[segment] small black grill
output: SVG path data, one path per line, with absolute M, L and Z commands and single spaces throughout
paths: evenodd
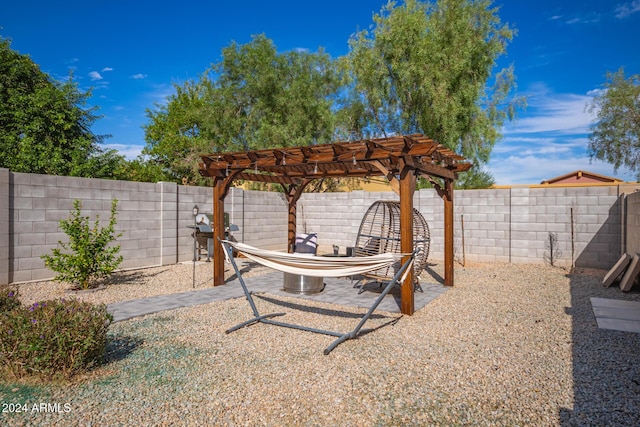
M 207 257 L 206 261 L 210 263 L 210 260 L 213 255 L 213 231 L 210 225 L 206 224 L 196 224 L 195 232 L 195 236 L 197 243 L 196 252 L 196 256 L 197 260 L 201 259 L 203 252 L 206 253 Z
M 203 254 L 206 254 L 206 262 L 210 262 L 213 255 L 214 247 L 213 230 L 211 226 L 213 219 L 211 215 L 207 214 L 198 214 L 195 218 L 195 224 L 187 227 L 196 230 L 191 235 L 194 239 L 196 243 L 194 246 L 194 260 L 201 260 Z M 225 239 L 236 242 L 237 241 L 230 232 L 238 230 L 237 226 L 233 224 L 230 224 L 229 213 L 224 213 L 225 235 Z M 234 249 L 234 257 L 237 253 Z

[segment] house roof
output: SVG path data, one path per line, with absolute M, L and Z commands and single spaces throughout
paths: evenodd
M 542 180 L 541 184 L 553 185 L 554 184 L 564 184 L 571 183 L 575 184 L 584 183 L 607 183 L 624 182 L 617 178 L 607 176 L 587 171 L 577 170 L 572 172 L 546 180 Z

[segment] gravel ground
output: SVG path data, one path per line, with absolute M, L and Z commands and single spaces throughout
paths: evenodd
M 74 291 L 69 284 L 52 281 L 45 281 L 24 283 L 19 285 L 20 298 L 23 303 L 29 305 L 35 302 L 53 298 L 76 298 L 80 300 L 97 304 L 103 303 L 107 304 L 159 295 L 165 295 L 213 287 L 212 276 L 212 263 L 201 261 L 196 263 L 194 276 L 194 266 L 192 262 L 187 262 L 174 265 L 122 271 L 114 273 L 105 285 L 106 289 L 83 291 Z M 236 261 L 244 277 L 250 277 L 272 271 L 244 258 L 237 258 Z M 225 279 L 236 275 L 230 264 L 225 263 Z
M 27 404 L 27 413 L 1 413 L 1 425 L 110 425 L 349 426 L 460 425 L 497 426 L 631 426 L 640 425 L 640 334 L 598 329 L 589 296 L 640 301 L 640 292 L 623 293 L 616 287 L 604 288 L 600 285 L 605 271 L 584 270 L 571 273 L 562 269 L 537 265 L 492 264 L 456 266 L 456 286 L 410 317 L 386 312 L 366 324 L 376 331 L 343 343 L 326 357 L 322 352 L 334 337 L 260 324 L 226 335 L 224 330 L 250 317 L 250 310 L 244 298 L 166 312 L 112 324 L 106 363 L 70 385 L 52 386 L 0 385 L 0 401 L 7 404 Z M 105 303 L 191 289 L 191 264 L 127 272 L 104 290 L 80 295 L 82 299 Z M 351 330 L 361 309 L 304 301 L 309 310 L 287 312 L 286 320 L 326 329 Z M 295 298 L 269 295 L 269 299 L 255 298 L 260 312 L 282 311 L 282 306 L 301 301 Z M 22 285 L 23 299 L 30 301 L 30 290 L 61 296 L 65 289 L 42 283 Z M 211 266 L 198 267 L 196 287 L 206 287 Z M 47 403 L 59 413 L 34 412 L 33 404 Z M 442 275 L 441 264 L 432 268 Z

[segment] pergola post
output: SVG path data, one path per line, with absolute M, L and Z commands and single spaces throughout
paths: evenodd
M 444 192 L 443 196 L 444 206 L 444 260 L 445 265 L 444 278 L 444 286 L 454 286 L 454 216 L 453 179 L 444 179 Z
M 213 225 L 212 229 L 214 242 L 213 267 L 213 276 L 214 286 L 218 286 L 224 284 L 224 255 L 221 249 L 219 239 L 224 241 L 225 237 L 224 204 L 224 200 L 232 183 L 239 171 L 234 171 L 223 178 L 219 177 L 214 179 L 213 194 Z
M 401 172 L 400 177 L 400 232 L 401 246 L 400 248 L 402 253 L 410 253 L 414 251 L 413 230 L 413 197 L 416 186 L 416 176 L 413 170 L 405 166 Z M 401 286 L 401 314 L 411 315 L 415 312 L 414 295 L 414 269 L 410 268 L 406 277 Z M 407 261 L 407 256 L 402 259 L 403 263 Z
M 287 246 L 287 250 L 290 254 L 294 251 L 295 241 L 297 229 L 297 205 L 296 190 L 296 186 L 293 184 L 288 187 L 287 191 L 288 213 L 288 223 Z
M 288 216 L 288 226 L 287 249 L 290 253 L 294 251 L 297 228 L 297 203 L 305 188 L 311 181 L 310 179 L 306 179 L 300 184 L 290 184 L 287 188 Z
M 226 195 L 225 180 L 216 178 L 213 189 L 213 231 L 214 248 L 213 261 L 213 274 L 214 286 L 218 286 L 224 284 L 224 257 L 222 252 L 219 247 L 219 239 L 225 239 L 224 220 L 224 199 Z

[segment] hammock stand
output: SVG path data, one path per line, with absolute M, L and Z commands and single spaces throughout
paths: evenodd
M 253 318 L 226 330 L 226 334 L 233 332 L 256 323 L 263 323 L 332 336 L 338 338 L 324 350 L 324 355 L 328 355 L 333 349 L 346 340 L 355 339 L 360 333 L 363 326 L 395 284 L 403 279 L 406 272 L 413 262 L 416 252 L 410 254 L 408 258 L 397 271 L 393 278 L 385 287 L 379 296 L 353 330 L 345 333 L 326 330 L 272 320 L 269 318 L 282 316 L 287 313 L 272 313 L 263 315 L 259 313 L 251 294 L 247 287 L 233 256 L 233 249 L 243 253 L 251 259 L 264 265 L 277 269 L 274 262 L 263 263 L 255 253 L 251 253 L 252 247 L 224 240 L 220 240 L 226 257 L 233 267 L 254 315 Z M 312 264 L 314 258 L 319 258 L 318 262 L 326 267 L 328 261 L 332 266 L 336 263 L 341 263 L 340 259 L 334 259 L 330 261 L 323 257 L 305 256 L 301 256 Z M 297 255 L 271 251 L 259 251 L 264 254 L 269 254 L 281 258 L 290 258 L 295 261 Z M 309 273 L 317 275 L 323 274 L 328 276 L 341 277 L 336 275 L 342 272 L 331 274 L 330 270 L 320 271 L 309 270 Z M 362 257 L 366 260 L 372 257 Z M 347 257 L 342 259 L 349 262 Z M 379 268 L 375 264 L 373 268 Z

